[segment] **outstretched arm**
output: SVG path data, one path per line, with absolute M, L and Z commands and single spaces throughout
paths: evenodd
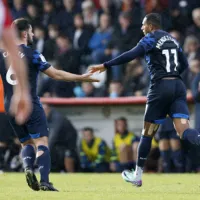
M 52 66 L 49 67 L 49 68 L 44 71 L 43 72 L 50 77 L 56 80 L 69 81 L 74 81 L 79 82 L 77 81 L 92 82 L 100 82 L 98 81 L 100 80 L 96 79 L 90 77 L 92 74 L 91 73 L 80 75 L 75 74 L 63 71 L 64 70 L 58 70 L 56 69 Z
M 92 66 L 89 68 L 89 70 L 92 74 L 93 73 L 100 71 L 101 72 L 105 71 L 106 69 L 112 66 L 119 65 L 129 62 L 132 60 L 133 60 L 138 57 L 143 56 L 145 54 L 145 50 L 143 46 L 139 44 L 140 45 L 138 45 L 132 49 L 126 52 L 125 52 L 117 57 L 111 60 L 106 62 L 103 64 Z
M 120 65 L 131 61 L 138 57 L 143 56 L 145 54 L 145 50 L 144 49 L 141 45 L 137 45 L 137 46 L 130 50 L 126 52 L 125 52 L 117 57 L 111 60 L 104 63 L 104 65 L 106 68 L 116 65 Z

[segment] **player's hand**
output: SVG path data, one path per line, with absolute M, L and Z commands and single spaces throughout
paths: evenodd
M 92 73 L 99 72 L 100 73 L 106 70 L 106 69 L 103 64 L 98 64 L 100 65 L 94 65 L 89 67 L 88 70 L 91 74 Z
M 85 73 L 87 74 L 82 74 L 81 77 L 81 81 L 88 82 L 99 82 L 99 80 L 91 77 L 93 74 L 94 73 Z
M 20 125 L 25 123 L 27 120 L 32 111 L 32 104 L 30 96 L 28 92 L 24 92 L 23 91 L 19 92 L 14 92 L 14 93 L 11 100 L 10 111 L 11 115 L 13 115 L 14 116 L 17 123 L 18 124 Z

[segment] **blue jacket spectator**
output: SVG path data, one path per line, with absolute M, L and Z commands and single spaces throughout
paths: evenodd
M 95 63 L 100 63 L 105 61 L 106 59 L 105 50 L 108 43 L 111 39 L 112 33 L 112 29 L 110 23 L 110 17 L 106 14 L 102 14 L 100 18 L 100 26 L 98 30 L 94 33 L 89 43 L 89 47 L 92 51 L 92 62 Z

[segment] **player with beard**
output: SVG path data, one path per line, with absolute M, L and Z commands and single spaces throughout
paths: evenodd
M 48 147 L 48 130 L 47 121 L 44 112 L 43 108 L 38 97 L 36 93 L 37 83 L 37 79 L 39 71 L 43 72 L 50 77 L 57 80 L 68 81 L 76 81 L 97 82 L 98 80 L 92 78 L 90 73 L 82 75 L 78 75 L 62 71 L 56 69 L 47 62 L 46 61 L 42 54 L 37 51 L 32 49 L 28 45 L 32 44 L 33 40 L 33 36 L 32 27 L 30 23 L 25 19 L 21 18 L 14 21 L 13 24 L 16 28 L 18 32 L 18 39 L 17 43 L 23 51 L 19 53 L 21 59 L 26 59 L 28 66 L 28 78 L 30 86 L 30 92 L 32 100 L 33 105 L 33 109 L 31 114 L 26 123 L 20 126 L 16 124 L 13 118 L 9 116 L 9 120 L 14 130 L 22 145 L 22 156 L 25 172 L 27 182 L 30 188 L 34 190 L 53 191 L 57 191 L 49 181 L 50 163 L 50 155 Z M 2 77 L 5 93 L 5 108 L 7 112 L 10 102 L 13 91 L 13 86 L 17 85 L 17 80 L 13 80 L 13 73 L 10 67 L 7 71 L 5 66 L 5 62 L 3 62 L 9 58 L 8 52 L 3 52 L 0 56 L 0 65 L 2 66 L 0 70 Z M 33 170 L 34 166 L 35 158 L 39 169 L 41 179 L 39 184 Z

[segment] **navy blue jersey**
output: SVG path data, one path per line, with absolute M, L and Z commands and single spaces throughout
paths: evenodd
M 144 48 L 145 52 L 145 59 L 148 65 L 149 73 L 150 71 L 151 80 L 155 80 L 160 79 L 164 77 L 180 77 L 180 72 L 181 64 L 180 60 L 182 61 L 180 57 L 180 54 L 182 54 L 182 50 L 180 47 L 178 42 L 168 33 L 164 31 L 160 30 L 156 31 L 148 34 L 143 38 L 140 40 L 139 45 L 140 45 Z
M 19 59 L 26 59 L 28 68 L 28 77 L 30 88 L 31 95 L 33 103 L 40 104 L 39 97 L 38 99 L 37 92 L 37 80 L 39 71 L 44 71 L 50 67 L 51 65 L 47 62 L 46 61 L 42 54 L 41 54 L 37 51 L 25 45 L 19 45 L 23 52 L 19 52 Z M 13 94 L 13 90 L 12 87 L 17 84 L 17 80 L 15 80 L 14 74 L 11 66 L 7 69 L 5 65 L 5 59 L 6 61 L 8 56 L 9 56 L 7 52 L 2 52 L 0 56 L 0 73 L 2 77 L 4 88 L 5 105 L 5 109 L 8 110 L 10 103 L 11 98 Z
M 135 58 L 144 56 L 147 63 L 151 78 L 151 81 L 155 81 L 164 77 L 180 77 L 180 74 L 188 67 L 188 63 L 178 43 L 170 34 L 162 30 L 158 30 L 151 33 L 149 33 L 139 41 L 138 45 L 132 49 L 111 60 L 104 63 L 104 66 L 107 68 L 112 66 L 117 65 L 123 64 L 129 62 Z

